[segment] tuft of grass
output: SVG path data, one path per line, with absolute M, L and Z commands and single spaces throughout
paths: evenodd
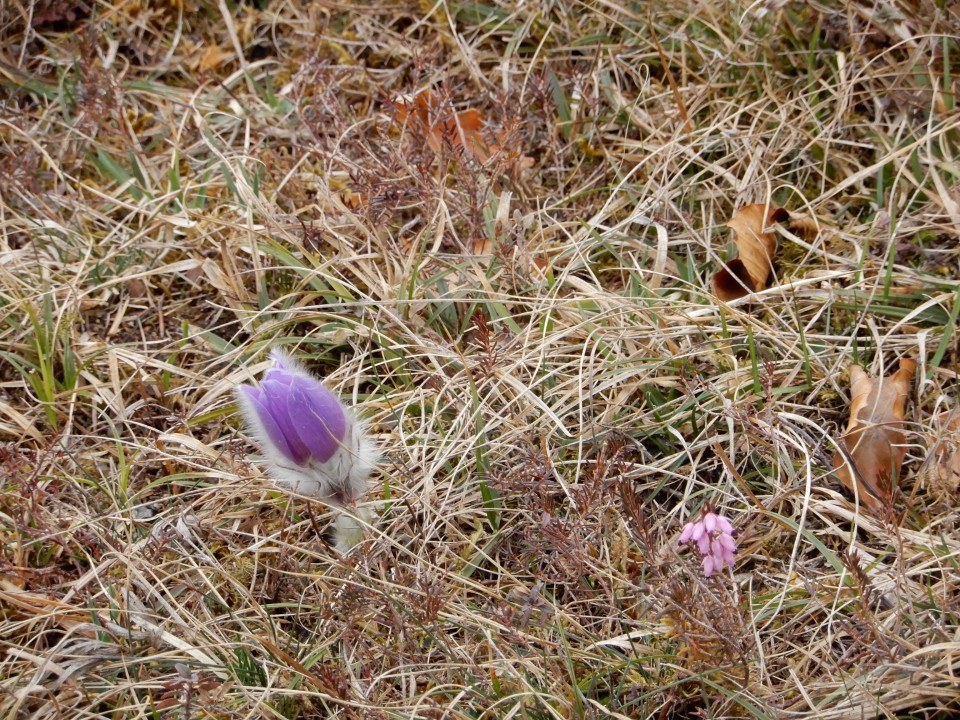
M 948 718 L 959 712 L 957 483 L 943 482 L 936 465 L 958 441 L 943 417 L 958 401 L 960 283 L 957 88 L 960 24 L 955 8 L 934 1 L 830 4 L 478 2 L 330 4 L 105 2 L 0 3 L 0 714 L 5 717 L 530 718 Z M 258 373 L 275 345 L 302 358 L 367 419 L 384 453 L 364 543 L 342 556 L 327 542 L 328 508 L 285 492 L 262 475 L 236 415 L 232 389 Z M 845 368 L 858 361 L 875 375 L 907 353 L 923 367 L 909 401 L 907 459 L 897 493 L 880 518 L 858 509 L 829 471 L 850 408 Z M 812 234 L 782 231 L 770 288 L 722 306 L 709 281 L 731 245 L 726 220 L 751 202 L 777 203 L 810 219 Z M 696 555 L 677 541 L 681 526 L 707 506 L 735 522 L 740 551 L 733 572 L 705 579 Z M 476 110 L 485 121 L 478 140 L 400 120 L 395 99 L 429 89 L 443 117 Z

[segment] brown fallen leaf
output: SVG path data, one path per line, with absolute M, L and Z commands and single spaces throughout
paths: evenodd
M 910 358 L 901 358 L 898 371 L 881 379 L 870 378 L 857 363 L 850 366 L 851 391 L 850 416 L 846 432 L 840 440 L 845 452 L 837 452 L 833 459 L 833 468 L 841 482 L 851 491 L 861 504 L 873 510 L 881 509 L 886 499 L 890 498 L 898 482 L 900 470 L 906 451 L 906 438 L 903 431 L 905 404 L 916 367 L 916 361 Z
M 790 219 L 790 213 L 783 208 L 761 204 L 750 204 L 736 211 L 726 225 L 735 231 L 735 241 L 738 251 L 738 257 L 726 264 L 724 268 L 713 275 L 712 281 L 714 293 L 720 300 L 727 302 L 766 288 L 768 279 L 772 272 L 772 263 L 777 239 L 773 232 L 764 232 L 764 227 Z
M 129 296 L 134 299 L 139 299 L 148 295 L 148 290 L 144 281 L 140 278 L 132 278 L 126 283 Z
M 434 153 L 439 153 L 445 142 L 452 148 L 473 157 L 480 163 L 484 163 L 497 153 L 503 151 L 516 169 L 523 170 L 533 166 L 533 159 L 520 154 L 519 150 L 506 150 L 503 146 L 507 139 L 506 135 L 489 127 L 481 112 L 472 108 L 457 112 L 453 110 L 436 95 L 429 90 L 424 90 L 412 96 L 402 95 L 394 99 L 395 119 L 398 124 L 411 126 L 423 138 Z
M 445 139 L 455 150 L 462 148 L 481 162 L 485 162 L 494 151 L 483 137 L 482 130 L 485 123 L 482 115 L 477 109 L 469 109 L 457 112 L 447 108 L 443 102 L 429 90 L 424 90 L 413 96 L 400 95 L 393 101 L 396 108 L 395 118 L 400 125 L 412 124 L 417 131 L 422 134 L 428 145 L 435 153 L 439 153 Z
M 953 503 L 960 492 L 960 412 L 948 411 L 940 414 L 936 421 L 937 430 L 929 438 L 931 450 L 927 465 L 926 482 L 932 494 L 943 502 Z

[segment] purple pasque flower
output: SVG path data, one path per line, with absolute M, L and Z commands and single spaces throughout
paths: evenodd
M 293 464 L 302 466 L 312 460 L 325 464 L 339 448 L 344 438 L 347 422 L 345 410 L 336 396 L 318 381 L 292 365 L 291 361 L 280 353 L 273 353 L 274 367 L 268 369 L 259 387 L 244 385 L 238 387 L 237 392 L 252 429 L 262 429 L 272 444 Z
M 378 459 L 378 452 L 363 423 L 328 389 L 305 369 L 281 351 L 275 349 L 271 354 L 274 364 L 266 372 L 259 386 L 238 385 L 236 396 L 249 430 L 259 443 L 274 478 L 299 493 L 319 498 L 329 505 L 343 507 L 363 497 L 368 489 L 368 481 Z M 338 546 L 343 545 L 341 530 L 357 533 L 358 526 L 353 526 L 341 515 L 337 520 Z
M 705 577 L 710 577 L 716 572 L 721 572 L 728 564 L 731 568 L 735 563 L 736 542 L 733 536 L 735 531 L 729 520 L 711 510 L 707 510 L 702 513 L 700 520 L 688 522 L 683 528 L 679 538 L 681 544 L 695 542 L 703 558 L 703 568 Z

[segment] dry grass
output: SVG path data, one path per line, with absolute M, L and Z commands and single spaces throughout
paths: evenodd
M 957 440 L 942 412 L 957 408 L 960 289 L 960 116 L 954 111 L 960 66 L 960 11 L 954 2 L 855 0 L 843 8 L 818 3 L 412 2 L 138 0 L 14 0 L 0 4 L 0 436 L 0 717 L 23 718 L 948 718 L 960 711 L 960 561 L 956 485 L 937 475 L 936 452 Z M 384 452 L 367 540 L 344 558 L 327 542 L 327 508 L 279 490 L 260 474 L 233 407 L 232 387 L 257 375 L 277 343 L 304 359 L 369 417 Z M 909 450 L 898 493 L 877 518 L 855 504 L 828 470 L 847 415 L 846 367 L 856 360 L 877 377 L 908 353 L 920 362 L 908 409 Z M 710 277 L 728 251 L 730 214 L 749 202 L 775 202 L 812 219 L 813 234 L 780 233 L 776 280 L 757 296 L 722 306 L 711 296 Z M 392 98 L 425 88 L 452 109 L 479 108 L 504 146 L 481 166 L 456 137 L 426 142 L 422 128 L 394 124 Z M 733 573 L 704 580 L 696 555 L 676 543 L 680 526 L 710 502 L 738 526 L 740 549 Z

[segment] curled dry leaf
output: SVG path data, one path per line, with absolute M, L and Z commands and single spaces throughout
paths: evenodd
M 765 288 L 772 271 L 772 265 L 777 242 L 774 232 L 764 232 L 765 228 L 775 223 L 781 223 L 803 240 L 813 240 L 818 234 L 818 223 L 814 218 L 789 212 L 783 208 L 761 204 L 753 204 L 743 207 L 735 213 L 726 225 L 734 230 L 738 256 L 713 276 L 713 287 L 715 295 L 723 301 L 734 300 Z
M 715 295 L 723 301 L 730 301 L 765 288 L 772 271 L 772 262 L 776 244 L 776 237 L 773 232 L 764 232 L 765 228 L 776 222 L 781 222 L 789 218 L 789 212 L 782 208 L 760 204 L 751 204 L 737 210 L 726 225 L 734 230 L 738 256 L 713 276 L 713 287 Z
M 858 364 L 850 366 L 851 392 L 851 410 L 847 430 L 840 440 L 844 452 L 837 452 L 833 459 L 833 468 L 841 482 L 857 497 L 860 503 L 876 511 L 883 507 L 883 501 L 891 496 L 899 478 L 900 469 L 906 452 L 906 439 L 903 429 L 905 404 L 916 367 L 916 361 L 910 358 L 901 358 L 897 372 L 878 380 L 867 375 Z
M 941 500 L 950 503 L 956 500 L 960 491 L 960 412 L 948 411 L 939 415 L 936 422 L 938 429 L 929 439 L 931 448 L 926 477 L 927 484 L 932 494 Z

